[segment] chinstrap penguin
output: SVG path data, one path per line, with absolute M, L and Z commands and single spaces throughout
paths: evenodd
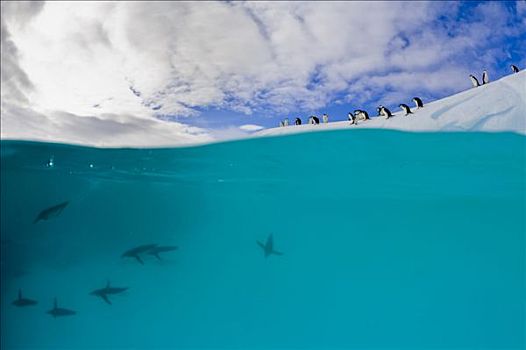
M 469 76 L 473 85 L 473 87 L 477 87 L 481 85 L 480 84 L 476 77 L 472 75 Z
M 413 114 L 410 109 L 408 105 L 404 104 L 400 104 L 399 107 L 404 111 L 406 116 L 409 114 Z
M 379 115 L 380 115 L 388 119 L 393 116 L 390 110 L 383 106 L 381 106 Z
M 417 108 L 423 108 L 424 105 L 423 104 L 422 100 L 418 97 L 414 97 L 413 100 L 414 101 Z
M 484 70 L 483 73 L 482 78 L 483 84 L 488 84 L 489 82 L 489 78 L 488 74 L 486 70 Z

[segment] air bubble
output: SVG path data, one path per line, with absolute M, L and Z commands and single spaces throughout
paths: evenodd
M 51 156 L 50 158 L 45 165 L 47 166 L 45 167 L 52 168 L 54 167 L 54 156 Z

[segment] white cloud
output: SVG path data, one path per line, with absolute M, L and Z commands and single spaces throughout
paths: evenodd
M 412 2 L 49 2 L 45 4 L 2 2 L 2 136 L 37 135 L 45 139 L 73 137 L 59 136 L 60 132 L 69 132 L 86 141 L 93 139 L 100 144 L 112 143 L 99 128 L 108 128 L 121 135 L 121 142 L 136 142 L 127 136 L 130 124 L 147 134 L 140 140 L 155 139 L 155 133 L 160 132 L 159 140 L 170 139 L 177 143 L 195 139 L 206 140 L 213 136 L 202 131 L 193 134 L 185 124 L 156 119 L 156 115 L 192 116 L 199 113 L 198 107 L 228 109 L 248 114 L 272 111 L 279 113 L 310 111 L 326 106 L 344 93 L 349 101 L 365 101 L 373 99 L 387 86 L 390 98 L 419 89 L 425 93 L 454 92 L 470 85 L 466 77 L 471 61 L 461 63 L 459 56 L 499 36 L 525 30 L 508 25 L 500 26 L 499 35 L 495 34 L 494 23 L 506 23 L 508 13 L 500 3 L 484 3 L 476 7 L 472 15 L 475 22 L 468 25 L 458 22 L 436 23 L 438 15 L 454 19 L 460 5 L 456 3 Z M 493 65 L 501 53 L 497 50 L 487 50 L 485 55 L 476 58 L 476 65 Z M 68 121 L 83 117 L 81 125 L 92 123 L 81 136 Z M 517 13 L 524 13 L 524 2 L 517 2 Z
M 251 124 L 246 124 L 241 126 L 238 128 L 244 131 L 251 132 L 258 131 L 264 129 L 264 127 L 259 125 Z
M 120 114 L 104 114 L 100 116 L 82 116 L 65 112 L 52 112 L 43 114 L 29 108 L 23 108 L 12 105 L 2 105 L 2 118 L 1 139 L 43 140 L 101 147 L 153 147 L 196 144 L 214 140 L 210 134 L 201 129 L 174 122 L 164 122 L 155 118 L 142 118 L 130 115 Z

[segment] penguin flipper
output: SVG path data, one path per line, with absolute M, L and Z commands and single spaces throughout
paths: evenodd
M 144 263 L 142 259 L 141 259 L 139 255 L 135 255 L 135 257 L 140 264 L 144 265 Z
M 265 249 L 265 246 L 262 242 L 258 241 L 257 240 L 257 244 L 263 249 Z
M 102 294 L 100 295 L 101 297 L 107 304 L 112 305 L 112 304 L 107 295 L 106 294 Z

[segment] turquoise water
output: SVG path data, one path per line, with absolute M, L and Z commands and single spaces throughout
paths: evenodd
M 524 349 L 526 345 L 526 137 L 514 134 L 454 133 L 408 133 L 392 131 L 352 130 L 246 140 L 179 149 L 97 149 L 55 144 L 7 141 L 1 142 L 1 244 L 1 349 L 30 348 L 61 349 L 143 349 L 166 348 L 182 349 L 395 348 L 503 348 Z M 120 255 L 132 247 L 152 243 L 179 246 L 177 251 L 163 253 L 162 261 L 144 254 L 144 265 Z M 89 292 L 104 287 L 109 279 L 112 286 L 129 287 L 126 292 L 111 297 L 112 306 Z M 58 216 L 32 224 L 39 211 L 65 201 L 70 203 Z M 257 243 L 273 233 L 275 249 L 285 254 L 266 258 Z M 47 313 L 57 296 L 59 306 L 75 310 L 77 315 L 55 319 Z M 22 308 L 11 305 L 19 289 L 39 304 Z

